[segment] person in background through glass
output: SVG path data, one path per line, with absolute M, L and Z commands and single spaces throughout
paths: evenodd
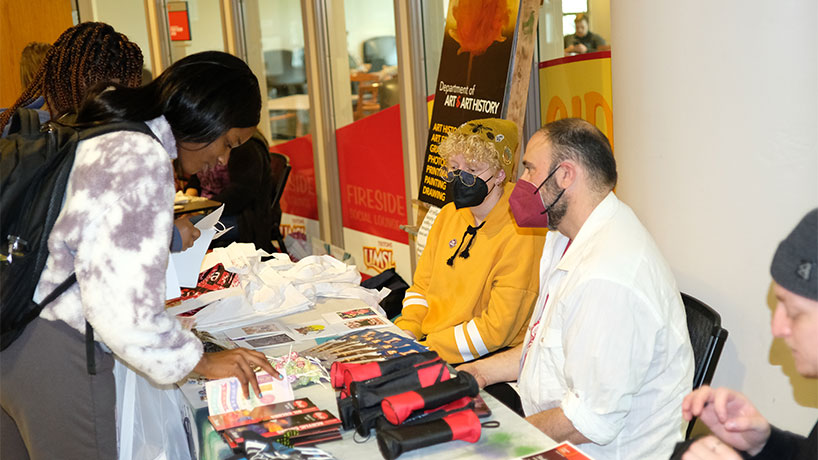
M 589 31 L 589 19 L 587 13 L 579 13 L 575 19 L 575 33 L 564 37 L 564 51 L 566 55 L 582 54 L 596 51 L 606 46 L 605 40 L 600 36 Z

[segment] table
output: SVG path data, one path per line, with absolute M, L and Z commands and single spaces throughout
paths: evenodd
M 212 210 L 219 207 L 223 204 L 220 202 L 208 199 L 202 200 L 192 200 L 182 204 L 174 204 L 174 212 L 175 216 L 188 213 Z
M 470 460 L 514 458 L 553 448 L 557 443 L 520 417 L 486 392 L 481 391 L 481 395 L 491 410 L 492 415 L 480 421 L 500 421 L 499 428 L 484 428 L 480 440 L 474 444 L 463 441 L 455 441 L 404 453 L 398 459 L 457 459 Z M 226 444 L 221 440 L 208 421 L 206 403 L 199 401 L 196 392 L 183 391 L 199 433 L 200 459 L 205 460 L 223 459 L 232 454 Z M 353 440 L 354 430 L 342 432 L 343 439 L 315 446 L 327 451 L 340 460 L 376 460 L 381 458 L 374 432 L 366 442 L 359 443 Z M 278 319 L 292 323 L 304 323 L 320 318 L 323 313 L 346 309 L 367 307 L 362 301 L 347 299 L 325 299 L 310 310 Z M 308 397 L 318 406 L 338 416 L 335 393 L 328 385 L 324 389 L 319 384 L 294 390 L 297 398 Z M 290 351 L 290 345 L 279 345 L 262 350 L 270 356 L 280 356 Z M 296 342 L 291 349 L 297 351 L 312 347 L 316 342 L 312 339 Z M 397 333 L 401 331 L 393 325 L 387 329 Z

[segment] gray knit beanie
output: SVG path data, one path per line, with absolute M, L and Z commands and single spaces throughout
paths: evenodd
M 796 294 L 818 302 L 818 207 L 809 212 L 799 223 L 786 239 L 780 243 L 773 259 L 770 270 L 773 279 L 782 287 Z

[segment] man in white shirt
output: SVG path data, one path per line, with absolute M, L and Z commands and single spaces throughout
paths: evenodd
M 523 161 L 525 169 L 510 198 L 510 205 L 519 226 L 546 226 L 553 230 L 547 235 L 540 266 L 540 292 L 523 345 L 458 368 L 474 374 L 481 386 L 517 380 L 522 404 L 527 420 L 557 441 L 570 440 L 598 459 L 668 458 L 687 426 L 680 413 L 683 398 L 692 387 L 694 360 L 686 324 L 685 311 L 672 273 L 646 229 L 628 206 L 618 200 L 612 191 L 617 177 L 615 162 L 607 139 L 598 129 L 581 119 L 566 119 L 547 124 L 530 139 Z

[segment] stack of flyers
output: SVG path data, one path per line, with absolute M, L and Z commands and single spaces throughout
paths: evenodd
M 565 459 L 572 460 L 592 460 L 594 459 L 574 445 L 569 441 L 564 441 L 551 449 L 541 452 L 517 458 L 516 460 L 561 460 Z
M 285 375 L 280 380 L 263 371 L 262 371 L 255 374 L 262 394 L 261 399 L 250 390 L 250 399 L 244 397 L 242 385 L 236 377 L 209 381 L 205 384 L 206 396 L 210 415 L 217 415 L 230 412 L 253 409 L 265 405 L 294 400 L 292 387 Z
M 390 323 L 387 319 L 380 315 L 373 309 L 369 307 L 362 307 L 353 309 L 338 311 L 330 313 L 325 313 L 323 316 L 328 322 L 343 331 L 355 330 L 365 328 L 380 328 L 388 326 Z
M 347 363 L 376 361 L 418 352 L 427 351 L 427 348 L 410 339 L 390 331 L 382 330 L 368 329 L 364 330 L 354 331 L 301 352 L 302 355 L 312 356 L 319 359 L 324 367 L 329 368 L 332 362 L 338 361 Z
M 224 335 L 230 340 L 240 347 L 255 349 L 261 349 L 294 342 L 295 340 L 286 330 L 284 326 L 274 321 L 268 321 L 266 322 L 243 326 L 230 329 L 224 331 Z
M 222 431 L 226 429 L 239 427 L 284 417 L 317 411 L 318 407 L 313 404 L 312 401 L 305 398 L 273 404 L 260 406 L 249 410 L 243 410 L 235 411 L 214 415 L 209 415 L 208 418 L 216 431 Z
M 228 428 L 221 432 L 224 438 L 232 449 L 236 449 L 244 440 L 244 433 L 249 431 L 289 446 L 296 446 L 313 445 L 318 443 L 341 439 L 340 426 L 342 421 L 326 410 L 317 410 L 311 412 L 281 417 L 252 424 L 232 428 Z
M 226 270 L 223 265 L 219 264 L 200 273 L 195 288 L 182 288 L 180 297 L 166 301 L 166 307 L 169 308 L 169 313 L 174 315 L 191 316 L 204 306 L 210 303 L 223 298 L 236 295 L 241 295 L 239 276 Z

